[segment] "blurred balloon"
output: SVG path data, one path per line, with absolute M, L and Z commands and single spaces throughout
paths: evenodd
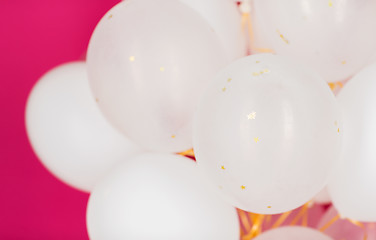
M 282 227 L 267 231 L 264 233 L 253 239 L 256 240 L 333 240 L 333 239 L 326 235 L 314 229 L 305 227 L 289 226 L 291 227 Z
M 88 232 L 91 240 L 118 239 L 137 240 L 146 239 L 150 240 L 169 239 L 192 239 L 203 240 L 212 239 L 239 240 L 239 226 L 238 217 L 235 209 L 224 202 L 208 189 L 203 186 L 203 182 L 195 162 L 187 158 L 176 155 L 150 153 L 137 156 L 118 168 L 100 183 L 92 193 L 89 200 L 87 212 L 87 220 Z
M 376 223 L 361 223 L 363 228 L 353 223 L 346 219 L 339 219 L 331 224 L 332 219 L 338 219 L 335 217 L 339 214 L 334 207 L 330 207 L 320 221 L 317 227 L 319 229 L 325 227 L 325 233 L 330 236 L 334 239 L 343 240 L 365 240 L 364 236 L 367 235 L 367 239 L 371 240 L 376 239 Z
M 86 72 L 86 66 L 84 62 L 74 62 L 57 67 L 44 75 L 34 87 L 27 101 L 26 114 L 26 124 L 28 135 L 34 150 L 43 164 L 55 175 L 67 184 L 84 191 L 90 191 L 99 179 L 121 161 L 140 152 L 141 150 L 109 125 L 100 112 L 91 94 Z
M 140 0 L 121 2 L 109 11 L 102 19 L 96 28 L 90 41 L 88 52 L 88 68 L 90 84 L 96 98 L 101 109 L 110 122 L 131 139 L 147 149 L 166 152 L 178 152 L 186 150 L 192 147 L 192 123 L 193 113 L 199 97 L 209 81 L 221 67 L 226 64 L 226 57 L 218 37 L 202 17 L 188 6 L 176 0 Z
M 270 54 L 261 54 L 247 57 L 233 63 L 220 72 L 201 99 L 196 116 L 194 130 L 194 149 L 198 164 L 208 177 L 215 184 L 234 206 L 247 211 L 264 214 L 273 214 L 285 212 L 296 208 L 312 199 L 325 185 L 333 162 L 339 157 L 340 135 L 338 131 L 339 119 L 336 100 L 328 86 L 320 76 L 310 69 L 287 58 Z
M 278 54 L 294 57 L 313 67 L 329 82 L 342 81 L 358 72 L 371 61 L 372 57 L 376 52 L 376 32 L 369 29 L 376 29 L 376 0 L 320 0 L 292 0 L 288 1 L 272 0 L 253 0 L 253 20 L 254 38 L 252 52 L 261 52 L 266 48 Z
M 376 208 L 373 207 L 376 201 L 376 189 L 374 185 L 376 181 L 376 176 L 375 172 L 376 168 L 376 150 L 375 146 L 376 138 L 376 112 L 374 111 L 376 100 L 376 62 L 363 70 L 346 84 L 338 96 L 338 100 L 343 112 L 343 145 L 340 160 L 337 165 L 329 183 L 329 190 L 333 203 L 343 217 L 350 218 L 355 220 L 369 222 L 376 221 Z
M 315 203 L 322 204 L 330 204 L 331 202 L 331 200 L 327 187 L 326 187 L 320 191 L 314 198 L 313 200 Z
M 221 42 L 225 49 L 228 57 L 231 62 L 241 57 L 245 56 L 247 52 L 245 40 L 245 36 L 241 28 L 241 15 L 235 3 L 231 1 L 227 0 L 179 0 L 191 7 L 195 10 L 200 13 L 203 18 L 205 18 L 210 25 L 220 38 Z

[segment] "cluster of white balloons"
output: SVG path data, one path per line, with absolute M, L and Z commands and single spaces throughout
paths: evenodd
M 372 125 L 376 118 L 372 105 L 376 88 L 376 65 L 372 65 L 353 78 L 338 97 L 341 109 L 326 82 L 347 79 L 371 61 L 376 52 L 376 33 L 368 31 L 376 25 L 376 1 L 367 0 L 363 3 L 353 0 L 340 1 L 292 0 L 288 2 L 273 0 L 254 0 L 252 8 L 253 29 L 250 47 L 253 52 L 271 52 L 279 54 L 258 54 L 246 57 L 245 35 L 241 28 L 241 16 L 234 2 L 227 0 L 125 0 L 106 13 L 97 26 L 89 43 L 87 61 L 62 65 L 44 75 L 33 89 L 27 102 L 26 125 L 31 144 L 43 164 L 61 180 L 74 187 L 91 193 L 87 213 L 88 232 L 92 240 L 115 239 L 239 239 L 239 224 L 235 207 L 258 214 L 276 214 L 295 209 L 314 198 L 316 202 L 327 203 L 332 200 L 342 216 L 361 221 L 376 221 L 376 210 L 371 206 L 376 199 L 375 149 L 373 145 L 376 128 Z M 287 227 L 261 234 L 256 240 L 289 239 L 331 239 L 316 231 L 305 228 Z M 196 154 L 197 164 L 191 160 L 174 154 L 193 148 Z M 358 47 L 344 50 L 350 43 Z M 348 34 L 351 26 L 357 33 Z M 329 180 L 329 196 L 325 188 Z

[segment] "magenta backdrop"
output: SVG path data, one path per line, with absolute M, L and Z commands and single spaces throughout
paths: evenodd
M 29 144 L 24 127 L 24 116 L 25 104 L 29 91 L 41 75 L 56 65 L 69 61 L 82 59 L 85 53 L 90 36 L 96 24 L 104 13 L 119 1 L 115 0 L 0 0 L 0 108 L 1 112 L 0 123 L 0 239 L 56 239 L 88 239 L 85 224 L 85 214 L 88 195 L 70 188 L 57 180 L 39 163 Z

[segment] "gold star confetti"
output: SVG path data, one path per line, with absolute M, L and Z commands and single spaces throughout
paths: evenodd
M 165 68 L 164 67 L 160 67 L 160 71 L 163 72 L 165 71 Z
M 232 80 L 232 78 L 228 78 L 227 81 L 227 82 L 231 82 Z
M 333 6 L 333 4 L 332 0 L 329 0 L 328 2 L 328 6 L 331 7 Z
M 241 189 L 244 190 L 245 190 L 246 187 L 243 185 L 241 185 Z
M 111 13 L 108 17 L 108 19 L 111 19 L 113 16 Z
M 135 60 L 135 56 L 130 56 L 129 59 L 130 62 L 134 62 Z
M 175 138 L 176 136 L 177 135 L 172 135 L 171 138 Z
M 227 169 L 222 165 L 221 168 L 223 170 Z
M 256 112 L 253 112 L 247 115 L 248 120 L 254 120 L 256 117 Z
M 224 93 L 226 91 L 226 87 L 223 87 L 222 90 Z
M 256 143 L 259 142 L 259 138 L 257 137 L 255 137 L 254 140 Z
M 282 35 L 278 29 L 277 32 L 282 40 L 287 44 L 289 44 L 289 41 L 285 38 L 283 34 Z
M 345 60 L 340 63 L 344 65 L 347 63 L 347 62 Z

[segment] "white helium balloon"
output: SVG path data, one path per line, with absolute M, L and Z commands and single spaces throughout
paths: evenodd
M 272 49 L 276 54 L 294 57 L 311 66 L 316 70 L 329 82 L 345 80 L 355 74 L 371 61 L 371 56 L 376 54 L 376 32 L 369 29 L 376 29 L 376 1 L 372 0 L 291 0 L 287 1 L 273 0 L 253 0 L 253 17 L 254 37 L 253 52 L 257 52 L 264 48 Z
M 200 102 L 196 116 L 194 130 L 194 148 L 198 164 L 213 183 L 221 188 L 221 192 L 235 206 L 246 211 L 264 214 L 275 214 L 291 210 L 311 200 L 325 185 L 333 162 L 339 156 L 340 136 L 338 129 L 339 119 L 335 97 L 324 80 L 312 70 L 287 58 L 270 54 L 261 54 L 251 56 L 238 60 L 221 71 L 207 90 Z
M 91 240 L 115 240 L 119 239 L 136 240 L 184 239 L 189 240 L 193 239 L 198 240 L 216 239 L 221 240 L 239 240 L 239 223 L 237 214 L 235 209 L 221 200 L 217 195 L 203 185 L 203 181 L 195 162 L 182 156 L 166 154 L 153 154 L 149 153 L 137 156 L 124 164 L 106 178 L 95 188 L 90 197 L 87 212 L 87 222 L 88 232 Z
M 99 179 L 109 172 L 115 165 L 127 158 L 142 151 L 112 127 L 105 119 L 96 105 L 95 100 L 91 94 L 86 72 L 86 66 L 84 62 L 74 62 L 57 67 L 45 74 L 34 87 L 27 101 L 26 114 L 26 125 L 29 138 L 33 148 L 41 161 L 54 175 L 67 184 L 84 191 L 90 191 Z
M 288 227 L 282 227 L 267 231 L 258 236 L 259 237 L 254 238 L 254 240 L 333 240 L 332 238 L 326 235 L 315 229 L 310 228 L 306 227 L 290 226 Z
M 337 165 L 329 183 L 329 191 L 334 205 L 337 209 L 342 217 L 349 218 L 360 221 L 371 222 L 376 221 L 376 209 L 374 205 L 376 201 L 376 189 L 375 185 L 376 179 L 376 149 L 375 145 L 376 139 L 376 112 L 374 111 L 376 104 L 376 84 L 375 80 L 376 76 L 376 62 L 363 70 L 347 83 L 337 97 L 343 112 L 343 145 L 340 160 Z
M 198 12 L 204 17 L 211 26 L 220 39 L 226 51 L 228 58 L 232 61 L 245 56 L 247 52 L 244 32 L 242 31 L 241 20 L 241 15 L 239 10 L 234 2 L 227 0 L 179 0 L 191 7 Z
M 226 64 L 225 53 L 217 36 L 206 22 L 197 12 L 177 0 L 138 0 L 121 2 L 109 11 L 102 19 L 96 28 L 90 41 L 88 52 L 88 68 L 90 84 L 94 94 L 99 100 L 99 106 L 111 123 L 137 143 L 147 149 L 165 152 L 178 152 L 186 150 L 192 147 L 192 118 L 199 97 L 209 81 L 221 67 Z

